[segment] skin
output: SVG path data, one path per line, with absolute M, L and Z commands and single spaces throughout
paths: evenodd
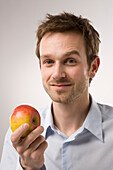
M 86 52 L 84 39 L 81 35 L 75 32 L 66 32 L 64 33 L 49 33 L 44 36 L 41 41 L 40 48 L 40 65 L 43 84 L 46 91 L 53 100 L 54 122 L 58 129 L 64 133 L 69 136 L 75 132 L 83 123 L 87 115 L 90 105 L 88 87 L 89 89 L 89 79 L 94 77 L 98 69 L 100 61 L 98 56 L 92 63 L 90 69 L 88 68 Z
M 27 124 L 23 124 L 23 125 L 19 127 L 16 131 L 12 133 L 11 138 L 11 139 L 13 146 L 17 151 L 20 156 L 21 159 L 21 163 L 23 167 L 27 170 L 38 170 L 43 166 L 44 162 L 44 152 L 47 147 L 47 142 L 46 142 L 44 137 L 42 136 L 41 135 L 44 129 L 43 127 L 39 126 L 34 130 L 27 136 L 23 139 L 21 139 L 21 136 L 29 129 L 29 125 Z
M 46 91 L 53 100 L 53 115 L 54 123 L 58 129 L 68 136 L 74 133 L 77 129 L 81 127 L 87 115 L 88 111 L 90 107 L 90 102 L 88 89 L 89 87 L 89 79 L 94 77 L 98 69 L 100 61 L 98 56 L 91 64 L 91 68 L 89 70 L 88 67 L 86 53 L 84 40 L 82 36 L 74 32 L 66 32 L 64 33 L 49 33 L 45 34 L 41 41 L 40 46 L 40 67 L 42 78 L 43 84 Z M 43 127 L 39 126 L 34 130 L 26 137 L 23 139 L 21 139 L 22 134 L 29 128 L 29 124 L 24 124 L 15 131 L 11 136 L 11 140 L 15 149 L 16 149 L 19 154 L 21 158 L 21 162 L 22 166 L 29 170 L 37 170 L 41 168 L 44 163 L 44 152 L 47 147 L 47 143 L 41 135 L 43 131 Z

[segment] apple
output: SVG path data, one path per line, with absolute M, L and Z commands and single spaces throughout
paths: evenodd
M 13 133 L 19 126 L 20 126 L 25 123 L 28 123 L 29 125 L 29 129 L 21 136 L 23 137 L 27 136 L 30 132 L 38 126 L 40 125 L 40 120 L 41 120 L 39 112 L 34 108 L 32 106 L 26 105 L 20 105 L 16 107 L 13 112 L 10 118 L 10 126 Z

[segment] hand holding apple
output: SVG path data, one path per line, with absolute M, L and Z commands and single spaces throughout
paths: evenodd
M 14 110 L 11 116 L 10 123 L 11 128 L 14 133 L 11 134 L 11 139 L 12 145 L 18 153 L 21 159 L 21 165 L 23 168 L 24 169 L 39 169 L 43 166 L 44 162 L 44 153 L 48 145 L 45 139 L 42 135 L 44 129 L 42 126 L 38 126 L 40 125 L 40 116 L 38 111 L 32 107 L 27 105 L 21 105 L 14 109 Z M 26 136 L 28 133 L 30 134 L 27 136 Z M 23 140 L 22 137 L 25 137 Z M 21 125 L 24 124 L 22 127 Z M 26 124 L 23 123 L 28 123 Z M 19 128 L 20 125 L 21 127 Z M 28 125 L 29 123 L 29 127 Z M 30 133 L 28 132 L 32 132 Z
M 10 126 L 13 133 L 19 126 L 20 126 L 25 123 L 28 123 L 29 125 L 29 129 L 21 136 L 24 137 L 28 135 L 28 133 L 29 133 L 38 126 L 40 125 L 40 115 L 38 111 L 34 108 L 28 105 L 21 105 L 17 107 L 16 107 L 13 112 L 10 119 Z

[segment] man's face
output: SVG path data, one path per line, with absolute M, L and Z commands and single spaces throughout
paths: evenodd
M 87 56 L 86 58 L 85 44 L 82 36 L 81 35 L 74 32 L 67 32 L 63 33 L 49 33 L 45 34 L 40 43 L 40 65 L 43 84 L 46 91 L 54 102 L 62 103 L 66 103 L 73 102 L 79 97 L 84 94 L 88 92 L 89 80 L 88 71 Z

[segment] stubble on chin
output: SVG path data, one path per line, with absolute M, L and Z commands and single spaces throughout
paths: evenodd
M 45 90 L 52 100 L 53 101 L 58 103 L 67 104 L 75 102 L 87 89 L 89 85 L 89 79 L 87 75 L 86 78 L 87 79 L 82 80 L 75 84 L 74 83 L 73 81 L 65 80 L 63 80 L 63 84 L 65 82 L 69 82 L 67 83 L 72 82 L 69 84 L 71 84 L 70 88 L 67 92 L 67 90 L 56 90 L 54 91 L 49 84 L 48 82 L 48 85 L 45 85 L 43 84 Z M 61 81 L 60 81 L 56 83 L 61 83 Z

